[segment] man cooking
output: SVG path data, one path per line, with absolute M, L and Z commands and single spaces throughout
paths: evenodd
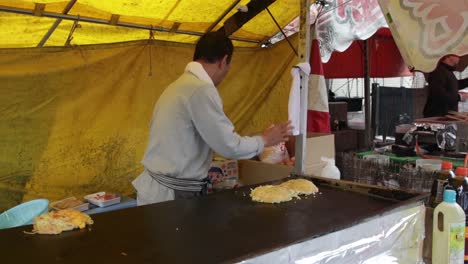
M 468 87 L 468 79 L 457 80 L 453 72 L 459 61 L 459 57 L 455 55 L 447 55 L 441 59 L 437 67 L 433 72 L 429 73 L 427 80 L 428 84 L 428 95 L 426 104 L 423 111 L 424 117 L 442 116 L 446 115 L 449 111 L 458 111 L 458 102 L 468 100 L 468 93 L 460 92 L 458 91 L 467 87 Z
M 155 105 L 150 126 L 150 135 L 142 163 L 145 168 L 144 172 L 132 182 L 137 192 L 137 205 L 143 205 L 177 199 L 184 199 L 202 195 L 206 192 L 207 182 L 206 177 L 212 158 L 213 151 L 227 158 L 234 159 L 248 159 L 262 152 L 265 147 L 272 146 L 288 140 L 288 136 L 292 134 L 292 127 L 288 121 L 268 128 L 260 136 L 242 137 L 234 131 L 234 126 L 224 113 L 222 102 L 216 87 L 221 83 L 229 69 L 233 51 L 232 41 L 222 33 L 210 32 L 201 37 L 196 46 L 192 62 L 188 63 L 183 74 L 165 89 Z

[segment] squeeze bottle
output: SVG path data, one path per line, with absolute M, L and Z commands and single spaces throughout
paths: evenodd
M 327 158 L 323 157 L 321 159 L 326 162 L 326 166 L 322 169 L 321 173 L 321 177 L 335 179 L 339 180 L 341 175 L 339 170 L 335 165 L 335 160 L 331 158 Z
M 442 202 L 443 198 L 443 193 L 449 183 L 452 184 L 452 182 L 455 177 L 455 175 L 453 171 L 453 166 L 452 162 L 443 161 L 441 170 L 437 178 L 434 182 L 432 186 L 431 194 L 430 203 L 432 207 L 435 207 Z

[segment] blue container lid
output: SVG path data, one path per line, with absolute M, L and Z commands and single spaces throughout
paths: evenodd
M 456 192 L 453 190 L 444 190 L 443 197 L 443 201 L 449 203 L 455 203 L 456 201 Z
M 37 200 L 32 200 L 21 204 L 14 207 L 6 211 L 0 215 L 0 229 L 10 228 L 25 225 L 32 224 L 34 218 L 44 213 L 48 212 L 48 207 L 49 201 L 46 199 L 35 199 Z

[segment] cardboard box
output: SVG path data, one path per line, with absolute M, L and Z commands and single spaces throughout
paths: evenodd
M 239 177 L 238 160 L 214 160 L 211 164 L 210 168 L 208 172 L 208 176 L 211 180 L 214 189 L 224 189 L 233 188 L 238 182 Z
M 247 185 L 258 184 L 270 181 L 279 180 L 288 177 L 294 170 L 295 167 L 277 164 L 272 164 L 251 160 L 239 160 L 238 164 L 239 166 L 239 182 L 243 185 Z M 306 142 L 306 150 L 305 173 L 311 175 L 320 176 L 321 170 L 327 164 L 321 160 L 321 157 L 335 158 L 334 134 L 314 133 L 309 133 Z M 291 153 L 291 157 L 295 154 Z
M 335 136 L 335 140 L 336 152 L 343 152 L 353 150 L 357 150 L 358 148 L 358 135 L 357 130 L 345 129 L 347 130 L 333 131 L 333 133 Z
M 329 107 L 330 121 L 332 130 L 335 130 L 346 128 L 347 124 L 347 119 L 348 119 L 347 115 L 348 111 L 348 104 L 345 102 L 329 102 Z
M 323 157 L 335 159 L 335 143 L 333 134 L 319 133 L 309 133 L 307 136 L 306 150 L 305 171 L 306 175 L 320 176 L 322 170 L 326 163 L 320 159 Z
M 356 130 L 357 136 L 357 149 L 360 150 L 365 150 L 366 148 L 366 140 L 365 135 L 366 137 L 365 130 Z
M 258 184 L 270 181 L 279 180 L 287 177 L 293 172 L 294 168 L 290 166 L 275 164 L 265 163 L 260 161 L 248 160 L 239 160 L 239 181 L 241 185 L 249 185 Z

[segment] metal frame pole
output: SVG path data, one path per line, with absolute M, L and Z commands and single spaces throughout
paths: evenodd
M 60 17 L 59 19 L 57 19 L 48 31 L 41 40 L 37 46 L 38 47 L 43 47 L 43 46 L 53 33 L 57 27 L 58 27 L 62 20 Z M 74 5 L 75 4 L 77 0 L 71 0 L 67 5 L 63 11 L 63 14 L 68 14 L 68 13 Z
M 264 8 L 266 9 L 270 16 L 273 20 L 275 24 L 280 31 L 291 48 L 294 52 L 297 57 L 298 55 L 298 54 L 296 50 L 286 34 L 283 30 L 283 29 L 279 24 L 271 12 L 268 7 Z
M 296 156 L 294 172 L 297 174 L 304 174 L 305 170 L 306 150 L 307 128 L 308 95 L 308 86 L 309 76 L 301 71 L 300 76 L 300 134 L 296 136 L 295 149 L 295 158 Z M 299 41 L 298 45 L 299 61 L 309 63 L 310 59 L 310 0 L 300 0 L 300 20 Z
M 372 143 L 373 140 L 372 135 L 371 118 L 371 114 L 370 81 L 370 72 L 369 53 L 370 55 L 369 41 L 365 39 L 364 44 L 365 57 L 364 60 L 365 73 L 364 80 L 364 86 L 365 108 L 365 147 L 370 147 Z

